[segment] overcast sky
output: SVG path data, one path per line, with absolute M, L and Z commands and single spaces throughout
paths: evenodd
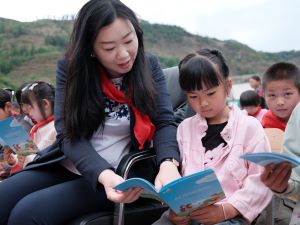
M 151 23 L 159 23 L 164 24 L 177 25 L 192 33 L 224 40 L 233 39 L 247 45 L 256 50 L 272 52 L 295 50 L 300 50 L 300 1 L 296 0 L 121 0 L 135 11 L 139 18 L 149 21 Z M 0 0 L 0 17 L 14 19 L 20 21 L 32 21 L 45 18 L 59 18 L 65 15 L 69 15 L 76 14 L 87 0 Z

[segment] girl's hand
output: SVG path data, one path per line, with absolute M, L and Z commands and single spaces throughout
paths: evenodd
M 169 210 L 169 220 L 176 225 L 189 225 L 190 223 L 190 218 L 188 217 L 183 217 L 177 216 L 170 208 Z
M 239 213 L 231 204 L 226 203 L 222 206 L 221 204 L 217 204 L 206 206 L 202 208 L 196 210 L 190 214 L 190 218 L 197 221 L 198 222 L 205 225 L 211 225 L 219 223 L 232 218 L 236 217 Z M 224 206 L 224 211 L 223 209 Z
M 292 166 L 290 163 L 284 162 L 277 165 L 271 164 L 266 166 L 265 169 L 261 175 L 261 181 L 268 187 L 272 190 L 279 193 L 283 192 L 287 189 L 288 185 L 288 182 L 291 175 L 292 170 Z
M 108 170 L 104 170 L 100 175 L 99 174 L 98 181 L 103 184 L 107 197 L 109 200 L 117 203 L 123 202 L 124 203 L 130 203 L 138 199 L 143 190 L 142 188 L 131 188 L 123 192 L 113 189 L 113 187 L 114 187 L 124 181 L 124 180 L 121 176 L 117 175 L 114 171 L 107 169 Z
M 171 182 L 172 181 L 177 179 L 181 177 L 181 175 L 179 174 L 177 166 L 175 166 L 172 162 L 168 161 L 165 161 L 161 163 L 158 175 L 156 177 L 155 182 L 155 186 L 158 190 L 163 186 Z

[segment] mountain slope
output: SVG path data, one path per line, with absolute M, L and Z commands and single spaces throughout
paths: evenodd
M 68 20 L 39 20 L 35 22 L 21 22 L 0 18 L 0 87 L 17 87 L 25 81 L 30 80 L 44 80 L 55 84 L 55 72 L 57 60 L 63 56 L 65 49 L 67 45 L 73 22 Z M 183 29 L 177 26 L 155 24 L 151 24 L 145 21 L 141 21 L 144 32 L 145 47 L 147 51 L 154 53 L 159 57 L 161 64 L 163 68 L 177 65 L 180 59 L 190 52 L 202 48 L 216 48 L 222 51 L 229 65 L 232 75 L 237 75 L 257 73 L 261 73 L 270 65 L 275 62 L 282 61 L 289 61 L 300 65 L 300 51 L 295 51 L 271 53 L 258 52 L 245 45 L 233 40 L 222 41 L 212 38 L 190 34 Z

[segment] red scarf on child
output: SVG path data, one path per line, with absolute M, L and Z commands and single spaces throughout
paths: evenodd
M 262 109 L 261 107 L 258 107 L 258 110 L 254 113 L 253 114 L 249 113 L 247 114 L 250 116 L 256 117 L 260 112 Z
M 132 111 L 134 115 L 135 119 L 134 130 L 134 134 L 139 144 L 139 148 L 140 150 L 144 148 L 144 145 L 147 140 L 152 140 L 154 134 L 155 128 L 155 127 L 147 115 L 139 111 L 135 106 L 131 99 L 125 96 L 126 95 L 115 87 L 115 86 L 107 76 L 107 75 L 101 68 L 100 70 L 100 76 L 101 82 L 100 82 L 103 93 L 110 99 L 122 104 L 127 103 Z
M 54 115 L 52 115 L 50 116 L 46 119 L 35 124 L 32 128 L 29 134 L 29 135 L 33 141 L 34 139 L 34 135 L 39 128 L 50 122 L 54 120 Z
M 268 110 L 263 117 L 261 123 L 264 128 L 278 128 L 282 130 L 283 131 L 285 131 L 286 125 L 286 123 L 278 118 L 272 111 Z

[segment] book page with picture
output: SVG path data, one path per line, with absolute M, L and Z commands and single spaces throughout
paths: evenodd
M 18 155 L 25 156 L 38 152 L 38 148 L 37 147 L 24 128 L 15 118 L 11 117 L 5 119 L 0 121 L 0 143 L 2 143 L 4 149 L 11 149 L 14 153 Z

